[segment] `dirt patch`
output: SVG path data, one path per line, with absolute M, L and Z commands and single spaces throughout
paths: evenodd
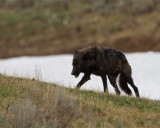
M 87 39 L 80 40 L 80 38 L 77 42 L 77 39 L 73 38 L 65 38 L 57 41 L 53 39 L 51 40 L 44 40 L 40 41 L 37 43 L 27 43 L 29 44 L 24 46 L 20 44 L 17 44 L 15 45 L 7 43 L 2 45 L 0 48 L 0 58 L 6 58 L 20 56 L 41 56 L 46 55 L 65 54 L 73 54 L 75 50 L 80 49 L 84 47 L 91 46 L 99 46 L 99 45 L 107 47 L 115 48 L 120 50 L 124 52 L 133 52 L 152 51 L 160 51 L 160 38 L 155 37 L 151 36 L 139 36 L 137 37 L 128 37 L 117 39 L 116 41 L 112 42 L 105 42 L 100 44 L 95 42 L 87 42 Z M 75 42 L 77 43 L 72 43 Z
M 121 50 L 125 52 L 134 52 L 149 51 L 160 51 L 160 39 L 155 38 L 150 36 L 146 37 L 148 36 L 144 36 L 142 37 L 128 37 L 119 39 L 114 42 L 112 47 L 116 48 L 117 49 Z

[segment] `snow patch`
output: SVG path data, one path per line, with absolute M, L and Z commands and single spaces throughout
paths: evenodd
M 21 57 L 6 59 L 1 59 L 0 62 L 0 73 L 5 74 L 10 76 L 14 76 L 32 78 L 40 79 L 42 81 L 49 82 L 58 83 L 64 86 L 73 88 L 77 86 L 76 85 L 80 80 L 84 74 L 80 74 L 80 75 L 76 80 L 75 77 L 71 75 L 73 55 L 55 55 L 57 56 L 27 57 Z M 126 54 L 126 56 L 132 68 L 132 75 L 136 86 L 138 87 L 141 98 L 142 97 L 153 99 L 157 99 L 160 100 L 160 77 L 159 79 L 160 73 L 160 53 L 158 52 L 146 52 L 142 53 L 134 53 Z M 91 76 L 91 80 L 84 84 L 81 88 L 82 89 L 93 90 L 102 92 L 103 90 L 103 85 L 100 77 L 92 75 Z M 110 84 L 108 80 L 108 84 L 109 92 L 115 94 L 115 92 L 113 88 Z M 133 95 L 135 95 L 133 91 L 132 89 Z

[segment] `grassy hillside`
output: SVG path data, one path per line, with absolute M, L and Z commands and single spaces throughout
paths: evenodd
M 159 15 L 160 11 L 160 1 L 158 0 L 88 0 L 59 0 L 47 0 L 43 1 L 35 0 L 1 0 L 0 3 L 0 58 L 4 58 L 16 56 L 29 55 L 44 55 L 53 54 L 72 53 L 76 49 L 92 45 L 100 45 L 104 46 L 117 48 L 125 52 L 145 51 L 149 50 L 160 51 L 160 19 Z
M 54 84 L 50 84 L 37 81 L 33 80 L 17 78 L 10 77 L 6 77 L 1 75 L 0 78 L 0 128 L 23 128 L 58 128 L 62 127 L 71 128 L 79 128 L 83 127 L 98 128 L 128 128 L 130 127 L 135 128 L 140 127 L 151 128 L 158 128 L 160 125 L 160 101 L 156 101 L 145 99 L 139 99 L 132 97 L 109 95 L 104 94 L 90 91 L 84 91 L 61 87 Z

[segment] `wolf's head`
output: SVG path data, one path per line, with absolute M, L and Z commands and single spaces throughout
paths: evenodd
M 94 68 L 95 68 L 96 63 L 96 59 L 95 48 L 87 48 L 77 51 L 75 51 L 73 59 L 73 64 L 72 62 L 73 68 L 72 72 L 71 74 L 75 76 L 77 78 L 81 72 L 88 73 L 90 73 L 90 70 Z

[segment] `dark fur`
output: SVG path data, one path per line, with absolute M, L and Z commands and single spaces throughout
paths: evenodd
M 84 73 L 84 75 L 81 81 L 78 83 L 76 87 L 79 88 L 86 82 L 89 80 L 90 80 L 90 75 L 92 74 L 100 76 L 102 79 L 104 88 L 104 92 L 107 92 L 108 94 L 107 79 L 106 75 L 107 75 L 111 84 L 114 88 L 116 92 L 116 94 L 120 95 L 120 92 L 117 86 L 116 81 L 117 78 L 120 73 L 119 81 L 119 85 L 122 90 L 129 95 L 133 94 L 132 93 L 127 83 L 129 83 L 134 90 L 137 97 L 139 97 L 139 94 L 138 89 L 134 84 L 133 80 L 131 76 L 131 68 L 124 54 L 121 52 L 117 50 L 113 49 L 98 47 L 93 47 L 89 48 L 85 48 L 75 52 L 73 60 L 73 66 L 72 75 L 78 77 L 80 73 Z

